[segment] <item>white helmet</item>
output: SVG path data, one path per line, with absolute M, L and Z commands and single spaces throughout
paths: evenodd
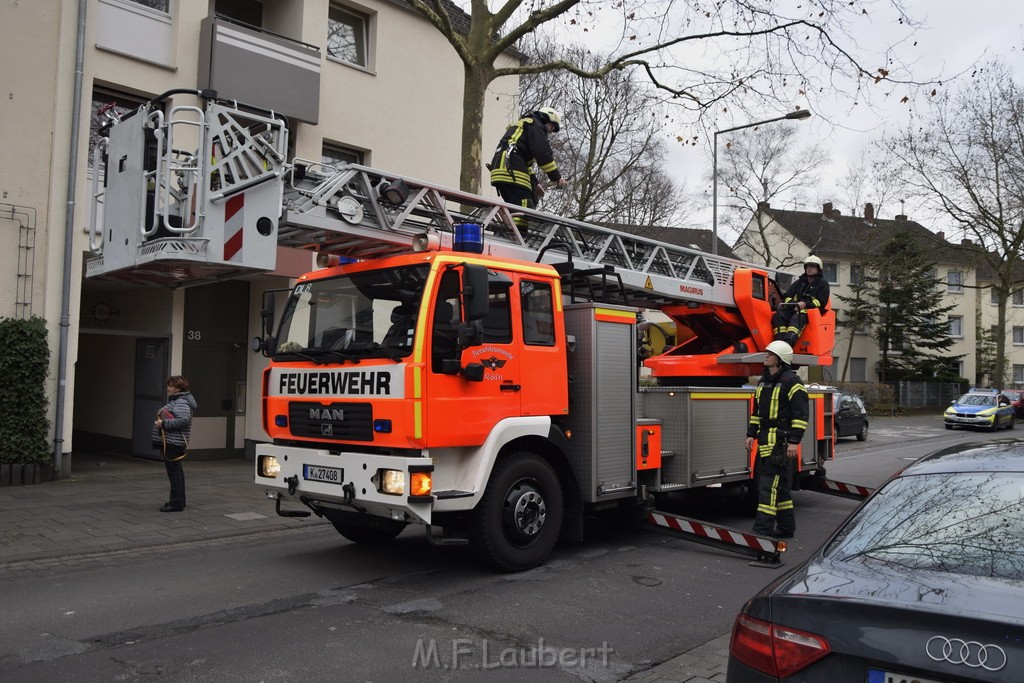
M 804 259 L 803 264 L 806 268 L 807 265 L 813 265 L 818 268 L 819 274 L 823 269 L 823 264 L 820 258 L 814 255 L 810 255 Z
M 780 340 L 775 340 L 768 344 L 765 350 L 779 357 L 784 364 L 789 365 L 792 363 L 793 351 L 792 347 L 784 341 Z
M 555 132 L 559 132 L 562 120 L 562 116 L 560 112 L 548 106 L 543 106 L 538 111 L 539 113 L 546 117 L 547 121 L 553 124 Z

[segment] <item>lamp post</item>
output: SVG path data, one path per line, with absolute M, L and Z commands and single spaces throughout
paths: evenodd
M 717 255 L 718 251 L 717 188 L 718 184 L 717 171 L 717 141 L 718 135 L 746 128 L 754 127 L 783 120 L 802 120 L 810 117 L 811 113 L 807 108 L 790 112 L 784 115 L 760 121 L 745 124 L 714 132 L 713 137 L 713 231 L 712 254 Z

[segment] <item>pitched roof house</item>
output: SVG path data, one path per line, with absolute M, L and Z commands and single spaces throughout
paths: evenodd
M 871 204 L 865 204 L 863 216 L 846 216 L 826 202 L 821 212 L 781 210 L 763 202 L 732 248 L 738 258 L 775 267 L 790 268 L 796 273 L 803 258 L 812 253 L 823 259 L 825 276 L 831 287 L 833 308 L 838 314 L 833 366 L 823 369 L 817 380 L 867 382 L 878 381 L 877 366 L 880 356 L 877 341 L 864 334 L 851 335 L 850 330 L 843 328 L 843 304 L 838 297 L 852 294 L 852 287 L 861 277 L 861 264 L 876 255 L 897 228 L 905 230 L 933 258 L 938 276 L 946 283 L 943 305 L 954 306 L 948 315 L 951 336 L 956 340 L 950 355 L 964 355 L 958 367 L 960 376 L 979 384 L 987 379 L 977 376 L 977 329 L 991 329 L 996 320 L 996 307 L 993 302 L 986 269 L 977 267 L 977 246 L 967 241 L 957 245 L 947 242 L 942 233 L 935 233 L 902 214 L 890 219 L 878 219 Z M 1005 378 L 1012 382 L 1024 382 L 1024 293 L 1017 292 L 1007 316 L 1007 367 L 1012 376 Z

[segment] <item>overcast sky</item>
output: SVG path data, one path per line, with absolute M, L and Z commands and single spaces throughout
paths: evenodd
M 976 63 L 996 57 L 1001 58 L 1024 80 L 1024 4 L 1019 0 L 902 0 L 910 16 L 924 24 L 898 51 L 905 59 L 913 61 L 914 78 L 949 77 L 968 70 Z M 860 104 L 852 108 L 849 100 L 836 97 L 831 102 L 827 97 L 817 103 L 795 102 L 788 105 L 810 107 L 816 116 L 795 124 L 808 141 L 822 143 L 831 150 L 833 161 L 827 176 L 821 181 L 822 193 L 807 198 L 807 205 L 785 206 L 803 210 L 820 210 L 822 201 L 839 200 L 830 196 L 850 163 L 855 162 L 871 141 L 888 130 L 906 125 L 910 108 L 921 102 L 899 103 L 897 98 L 875 98 L 875 109 Z M 710 144 L 686 146 L 675 141 L 676 135 L 693 135 L 693 128 L 673 130 L 670 124 L 665 130 L 670 150 L 669 169 L 678 180 L 685 182 L 688 192 L 707 196 L 707 214 L 688 227 L 711 227 Z M 906 31 L 882 13 L 886 3 L 872 5 L 873 23 L 857 31 L 858 54 L 870 54 L 899 40 Z M 781 106 L 779 111 L 768 111 L 762 116 L 717 124 L 721 128 L 780 115 L 789 109 Z M 613 49 L 612 41 L 603 47 L 595 34 L 610 22 L 598 22 L 598 27 L 591 35 L 595 49 Z M 889 218 L 900 209 L 898 204 L 887 208 L 880 217 Z M 865 63 L 880 67 L 884 61 L 867 59 Z M 805 0 L 779 0 L 783 4 L 799 4 Z M 729 241 L 724 229 L 720 212 L 720 232 Z M 956 90 L 954 81 L 946 85 L 947 89 Z M 906 211 L 911 214 L 914 208 L 908 204 Z

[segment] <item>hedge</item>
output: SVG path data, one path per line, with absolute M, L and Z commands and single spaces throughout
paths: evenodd
M 45 320 L 37 317 L 26 319 L 0 318 L 0 463 L 23 463 L 45 464 L 51 462 L 52 456 L 48 441 L 50 426 L 46 416 L 48 404 L 45 389 L 50 357 Z

